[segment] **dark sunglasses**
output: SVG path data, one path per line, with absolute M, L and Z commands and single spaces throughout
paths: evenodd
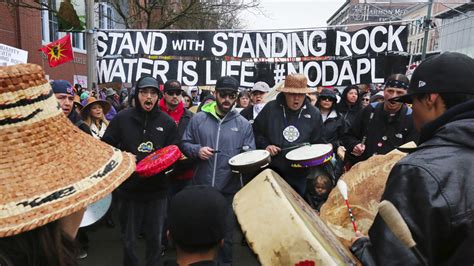
M 323 96 L 324 97 L 320 97 L 320 100 L 323 101 L 332 101 L 333 99 L 332 98 Z
M 361 99 L 364 101 L 370 101 L 370 99 L 366 98 Z
M 233 100 L 236 99 L 237 95 L 237 93 L 236 92 L 228 91 L 218 91 L 219 96 L 222 98 L 226 98 L 227 96 L 231 99 Z
M 174 96 L 174 95 L 178 96 L 182 94 L 182 91 L 178 90 L 168 90 L 170 91 L 166 91 L 165 93 L 170 96 Z

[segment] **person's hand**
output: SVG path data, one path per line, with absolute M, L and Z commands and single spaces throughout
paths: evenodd
M 266 148 L 267 151 L 270 152 L 271 156 L 274 156 L 278 154 L 281 150 L 281 148 L 277 146 L 273 145 L 268 145 Z
M 354 147 L 352 152 L 351 153 L 356 156 L 359 156 L 363 154 L 365 150 L 365 145 L 360 143 L 358 144 Z
M 200 159 L 205 160 L 209 159 L 214 153 L 214 149 L 211 148 L 206 146 L 201 148 L 200 149 L 198 154 Z
M 363 237 L 365 237 L 360 231 L 356 231 L 355 233 L 355 237 L 352 237 L 351 240 L 351 246 L 359 239 Z

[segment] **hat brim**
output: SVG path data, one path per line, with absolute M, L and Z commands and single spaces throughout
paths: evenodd
M 283 87 L 281 88 L 277 88 L 276 91 L 289 93 L 304 94 L 309 93 L 313 93 L 314 91 L 312 89 L 308 88 L 297 88 L 287 87 Z
M 89 113 L 90 109 L 91 108 L 93 104 L 98 103 L 102 106 L 104 115 L 108 113 L 109 112 L 111 108 L 111 104 L 109 102 L 102 100 L 97 100 L 93 102 L 91 102 L 82 107 L 81 112 L 81 116 L 87 115 Z
M 56 98 L 51 92 L 51 88 L 44 77 L 44 73 L 40 66 L 27 64 L 0 69 L 0 84 L 14 84 L 8 88 L 10 101 L 18 106 L 1 111 L 0 135 L 2 138 L 0 168 L 0 237 L 5 237 L 31 230 L 78 211 L 109 194 L 135 171 L 135 159 L 133 155 L 119 150 L 104 143 L 83 132 L 70 122 L 59 107 Z M 0 102 L 5 96 L 3 88 L 0 92 Z M 31 99 L 26 103 L 21 100 L 25 97 Z

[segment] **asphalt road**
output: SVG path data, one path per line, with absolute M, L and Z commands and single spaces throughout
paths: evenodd
M 88 256 L 84 259 L 79 260 L 79 266 L 118 266 L 122 265 L 122 248 L 121 237 L 118 222 L 116 222 L 115 228 L 109 228 L 102 224 L 95 225 L 91 228 L 89 228 L 87 233 L 89 240 Z M 241 245 L 242 236 L 240 232 L 235 232 L 234 237 L 233 254 L 235 266 L 250 266 L 259 265 L 259 264 L 255 256 L 250 249 L 246 246 Z M 145 265 L 145 242 L 142 238 L 138 244 L 138 252 L 140 260 L 140 265 Z M 168 260 L 175 260 L 176 256 L 174 249 L 170 249 L 165 254 L 160 264 Z

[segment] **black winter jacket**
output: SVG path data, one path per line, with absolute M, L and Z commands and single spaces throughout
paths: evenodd
M 257 149 L 264 149 L 269 145 L 275 145 L 282 148 L 290 147 L 307 142 L 313 144 L 322 143 L 322 120 L 320 112 L 306 98 L 302 110 L 293 111 L 288 108 L 283 93 L 280 93 L 275 100 L 266 104 L 253 123 L 254 132 Z M 310 172 L 306 169 L 291 168 L 290 163 L 285 156 L 291 150 L 285 150 L 273 157 L 270 167 L 278 173 L 303 196 L 306 185 L 306 177 Z M 289 142 L 283 138 L 283 130 L 290 124 L 296 126 L 300 133 L 299 138 L 293 142 Z M 283 107 L 287 116 L 286 121 L 284 118 Z
M 413 125 L 412 110 L 405 105 L 392 117 L 384 109 L 384 103 L 372 103 L 362 110 L 356 117 L 352 125 L 345 135 L 341 139 L 344 146 L 347 150 L 346 152 L 347 158 L 351 158 L 351 163 L 356 163 L 367 159 L 374 154 L 385 154 L 406 143 L 412 141 L 417 141 L 418 135 Z M 357 157 L 350 154 L 355 146 L 362 141 L 366 136 L 365 146 L 365 150 L 362 155 Z M 373 113 L 372 119 L 370 118 Z
M 420 251 L 430 265 L 474 265 L 474 259 L 474 118 L 474 99 L 449 109 L 439 118 L 425 125 L 421 131 L 419 147 L 396 164 L 389 175 L 382 200 L 388 200 L 394 204 L 407 224 Z M 369 263 L 371 259 L 378 265 L 415 265 L 419 264 L 411 252 L 397 240 L 378 215 L 369 231 L 370 241 L 363 239 L 359 240 L 354 244 L 353 249 L 362 262 Z
M 136 155 L 136 159 L 137 163 L 151 153 L 166 146 L 177 143 L 178 132 L 176 124 L 171 117 L 159 110 L 158 106 L 155 106 L 153 110 L 149 112 L 145 112 L 138 101 L 138 94 L 136 94 L 136 107 L 123 110 L 116 115 L 107 128 L 102 140 L 113 146 Z M 159 198 L 163 198 L 167 196 L 167 178 L 163 172 L 155 176 L 142 178 L 135 173 L 129 178 L 119 187 L 118 192 L 123 197 L 136 200 L 149 200 Z

